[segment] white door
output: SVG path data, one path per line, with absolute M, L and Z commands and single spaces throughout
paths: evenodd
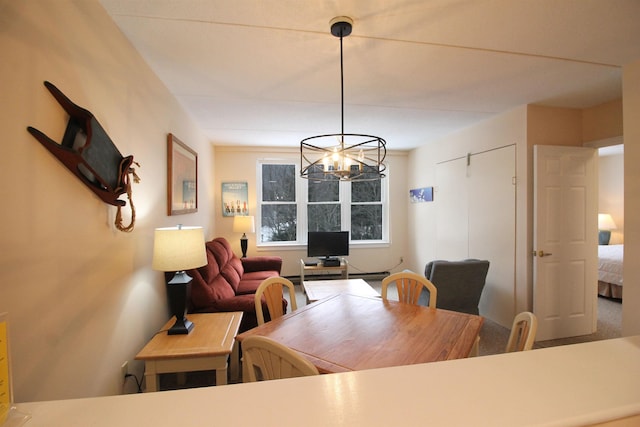
M 553 146 L 534 146 L 534 237 L 533 246 L 534 272 L 533 307 L 538 320 L 537 341 L 595 333 L 597 322 L 597 184 L 597 151 L 592 148 Z

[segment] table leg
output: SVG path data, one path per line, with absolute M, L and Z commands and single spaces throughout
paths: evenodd
M 216 369 L 216 386 L 222 385 L 226 385 L 227 383 L 227 369 L 226 367 L 224 368 L 220 368 Z
M 145 392 L 154 392 L 158 391 L 158 376 L 155 372 L 154 370 L 153 372 L 147 367 L 145 367 L 145 381 L 146 383 Z
M 230 373 L 229 374 L 232 382 L 237 382 L 240 380 L 239 375 L 240 375 L 239 368 L 239 345 L 238 341 L 234 341 L 234 343 L 230 357 L 229 366 Z

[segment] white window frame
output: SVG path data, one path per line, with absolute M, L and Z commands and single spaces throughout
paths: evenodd
M 300 167 L 298 163 L 289 159 L 261 159 L 257 161 L 256 190 L 257 199 L 255 220 L 257 233 L 256 244 L 257 248 L 299 249 L 307 246 L 307 234 L 308 226 L 307 222 L 308 186 L 308 181 L 300 177 Z M 261 241 L 261 216 L 263 203 L 262 198 L 262 168 L 263 164 L 286 165 L 293 165 L 295 169 L 296 210 L 297 220 L 296 233 L 298 239 L 294 242 L 265 242 Z M 371 247 L 390 244 L 389 229 L 390 224 L 389 211 L 389 169 L 387 166 L 387 177 L 383 178 L 381 184 L 382 224 L 382 240 L 350 240 L 351 245 L 362 247 Z M 351 186 L 349 182 L 340 181 L 339 188 L 339 194 L 341 209 L 341 218 L 342 230 L 351 230 Z M 358 202 L 357 204 L 376 204 L 379 202 Z

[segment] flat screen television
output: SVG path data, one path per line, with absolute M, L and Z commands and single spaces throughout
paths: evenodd
M 349 231 L 329 232 L 312 232 L 308 232 L 308 240 L 307 253 L 308 257 L 315 257 L 329 259 L 334 257 L 345 256 L 349 255 Z

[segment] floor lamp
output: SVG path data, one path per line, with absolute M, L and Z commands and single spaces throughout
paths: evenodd
M 207 265 L 204 236 L 202 227 L 184 227 L 180 225 L 178 227 L 164 228 L 156 228 L 154 235 L 154 241 L 152 269 L 167 272 L 175 272 L 174 276 L 167 284 L 167 293 L 172 314 L 176 317 L 176 322 L 168 331 L 168 335 L 188 334 L 194 327 L 193 323 L 186 318 L 187 304 L 190 297 L 190 287 L 192 278 L 184 271 Z
M 238 233 L 242 232 L 243 234 L 240 240 L 242 253 L 242 258 L 246 257 L 248 244 L 248 239 L 246 235 L 247 232 L 251 233 L 255 233 L 255 227 L 254 216 L 235 216 L 233 224 L 233 231 Z

